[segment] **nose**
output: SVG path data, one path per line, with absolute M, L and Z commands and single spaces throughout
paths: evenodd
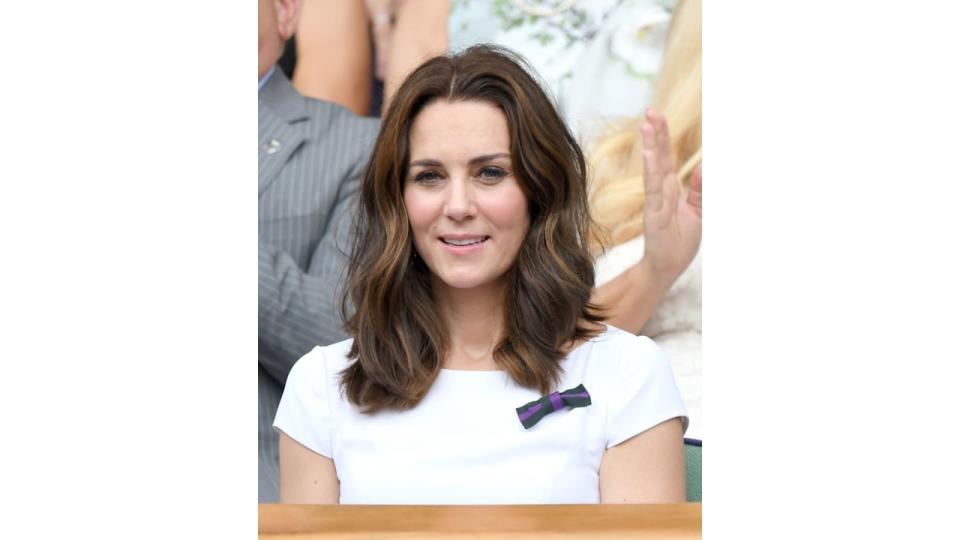
M 473 217 L 476 211 L 473 188 L 468 179 L 462 178 L 452 178 L 446 191 L 446 198 L 444 206 L 444 212 L 445 216 L 454 221 L 463 221 Z

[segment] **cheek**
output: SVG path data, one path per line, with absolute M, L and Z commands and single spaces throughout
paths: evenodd
M 431 204 L 429 198 L 414 191 L 407 191 L 404 195 L 404 203 L 410 225 L 415 237 L 426 232 L 433 221 L 431 213 Z
M 516 192 L 504 197 L 498 197 L 488 208 L 488 214 L 497 224 L 502 230 L 507 230 L 519 236 L 521 242 L 529 227 L 529 218 L 526 199 L 518 189 Z

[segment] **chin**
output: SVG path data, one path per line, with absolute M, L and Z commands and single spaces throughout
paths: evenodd
M 475 273 L 466 273 L 454 272 L 452 273 L 441 273 L 436 276 L 439 281 L 448 287 L 455 289 L 470 289 L 487 285 L 497 280 L 485 275 L 479 275 Z
M 441 277 L 440 281 L 448 287 L 456 289 L 471 289 L 484 285 L 489 282 L 481 279 L 469 278 L 457 278 L 445 279 Z

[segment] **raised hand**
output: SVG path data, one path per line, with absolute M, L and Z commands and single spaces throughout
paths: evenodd
M 390 53 L 390 47 L 393 36 L 393 20 L 395 16 L 398 0 L 365 0 L 365 5 L 371 24 L 371 29 L 374 46 L 375 76 L 377 80 L 384 80 L 387 72 L 387 65 Z
M 700 244 L 702 229 L 702 169 L 699 163 L 692 173 L 689 189 L 685 197 L 681 197 L 682 187 L 677 177 L 676 168 L 672 154 L 667 123 L 663 115 L 648 109 L 641 130 L 643 142 L 645 200 L 644 207 L 644 233 L 645 239 L 644 258 L 658 277 L 666 283 L 672 283 L 690 263 L 696 254 Z

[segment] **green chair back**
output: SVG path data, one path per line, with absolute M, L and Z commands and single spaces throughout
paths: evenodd
M 702 466 L 701 462 L 702 454 L 702 441 L 689 439 L 685 439 L 684 444 L 686 464 L 686 493 L 688 502 L 702 502 L 702 485 L 701 481 L 702 471 Z

